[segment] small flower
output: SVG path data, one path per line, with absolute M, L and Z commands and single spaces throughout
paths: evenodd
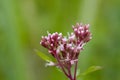
M 87 42 L 91 40 L 91 34 L 89 30 L 89 24 L 85 25 L 77 23 L 75 26 L 72 26 L 73 30 L 73 31 L 74 32 L 69 34 L 68 32 L 68 37 L 65 36 L 63 37 L 62 33 L 58 33 L 56 32 L 52 34 L 48 32 L 47 31 L 48 35 L 49 36 L 42 36 L 42 38 L 40 42 L 40 43 L 43 47 L 47 48 L 49 53 L 53 55 L 53 56 L 56 60 L 57 61 L 56 63 L 52 62 L 45 64 L 48 66 L 59 66 L 63 71 L 67 77 L 68 77 L 72 80 L 71 78 L 73 77 L 69 77 L 72 74 L 69 72 L 72 66 L 72 65 L 77 64 L 78 60 L 78 57 L 80 53 L 83 49 L 83 47 Z M 75 78 L 75 75 L 73 80 L 75 80 L 76 76 Z M 68 70 L 68 73 L 65 71 Z M 76 71 L 76 68 L 75 69 Z M 75 73 L 76 75 L 76 72 Z

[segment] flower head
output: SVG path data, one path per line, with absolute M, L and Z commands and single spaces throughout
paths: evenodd
M 62 60 L 66 61 L 66 59 L 73 60 L 77 59 L 80 52 L 83 48 L 83 45 L 88 42 L 91 38 L 91 34 L 89 30 L 89 24 L 85 25 L 84 25 L 77 23 L 74 27 L 73 25 L 73 30 L 74 32 L 70 34 L 68 34 L 68 39 L 67 37 L 63 37 L 62 33 L 59 33 L 59 34 L 56 32 L 52 34 L 51 35 L 48 31 L 48 36 L 46 36 L 42 37 L 41 42 L 40 40 L 40 44 L 44 47 L 48 49 L 49 53 L 53 55 L 55 58 L 55 55 L 59 57 L 60 60 Z
M 58 33 L 56 32 L 52 34 L 51 35 L 48 31 L 48 36 L 42 36 L 42 38 L 40 42 L 40 43 L 43 47 L 47 48 L 49 53 L 53 55 L 54 59 L 55 57 L 57 61 L 56 66 L 58 66 L 62 68 L 65 73 L 64 68 L 66 68 L 67 69 L 72 67 L 72 65 L 76 63 L 78 61 L 78 57 L 80 53 L 83 49 L 84 44 L 91 40 L 91 34 L 89 30 L 89 24 L 85 25 L 77 23 L 76 25 L 72 27 L 73 29 L 73 33 L 71 33 L 69 34 L 68 32 L 68 37 L 62 35 L 62 33 Z M 56 65 L 52 62 L 49 64 L 46 65 L 54 65 L 52 64 Z M 67 73 L 66 74 L 67 76 Z
M 49 54 L 50 53 L 54 56 L 56 53 L 57 48 L 60 44 L 59 43 L 62 39 L 62 33 L 58 34 L 57 32 L 52 34 L 51 35 L 48 31 L 48 36 L 44 36 L 44 38 L 42 35 L 42 38 L 40 42 L 41 45 L 49 50 Z

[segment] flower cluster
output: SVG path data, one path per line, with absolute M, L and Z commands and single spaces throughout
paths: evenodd
M 89 30 L 89 25 L 85 25 L 77 23 L 76 25 L 72 27 L 74 32 L 72 33 L 68 33 L 68 37 L 63 36 L 62 33 L 56 33 L 58 32 L 51 34 L 48 32 L 48 36 L 42 36 L 42 38 L 40 42 L 40 44 L 44 47 L 48 49 L 49 53 L 53 55 L 54 59 L 55 57 L 57 61 L 57 63 L 49 62 L 51 63 L 47 65 L 56 65 L 61 68 L 62 68 L 63 71 L 69 78 L 70 76 L 71 75 L 69 71 L 73 64 L 76 64 L 77 60 L 78 62 L 78 57 L 80 53 L 81 50 L 83 50 L 83 45 L 88 42 L 91 38 L 91 34 Z M 68 72 L 68 73 L 64 70 L 66 69 Z

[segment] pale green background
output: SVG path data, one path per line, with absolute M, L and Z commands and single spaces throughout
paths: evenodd
M 46 35 L 46 31 L 53 32 L 62 32 L 65 36 L 67 33 L 72 31 L 71 25 L 75 25 L 76 23 L 77 22 L 88 23 L 92 26 L 90 28 L 93 35 L 93 39 L 85 46 L 85 49 L 81 54 L 79 58 L 79 64 L 78 68 L 80 68 L 82 72 L 88 68 L 90 66 L 95 65 L 99 65 L 103 67 L 103 70 L 92 73 L 85 77 L 83 80 L 120 80 L 120 0 L 0 0 L 0 80 L 67 80 L 65 76 L 54 68 L 55 67 L 50 67 L 46 68 L 45 66 L 45 62 L 39 58 L 33 50 L 33 49 L 37 49 L 45 53 L 46 54 L 48 54 L 47 50 L 42 47 L 41 47 L 39 43 L 42 35 Z M 80 80 L 82 79 L 77 79 Z

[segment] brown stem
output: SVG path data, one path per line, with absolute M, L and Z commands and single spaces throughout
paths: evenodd
M 66 72 L 64 68 L 57 55 L 55 55 L 56 58 L 62 70 L 67 77 L 69 77 L 69 76 Z
M 72 80 L 76 80 L 76 79 L 77 67 L 78 61 L 76 61 L 75 64 L 74 76 L 74 79 Z
M 71 66 L 69 66 L 68 69 L 69 76 L 70 80 L 73 80 L 71 73 Z

